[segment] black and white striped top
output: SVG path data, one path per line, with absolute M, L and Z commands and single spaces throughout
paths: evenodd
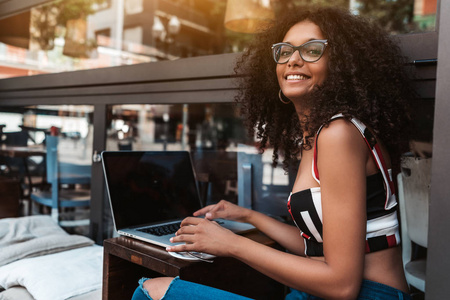
M 357 127 L 370 149 L 380 171 L 373 175 L 367 177 L 366 182 L 367 219 L 366 240 L 366 253 L 373 252 L 396 246 L 400 244 L 399 228 L 397 214 L 397 204 L 391 170 L 387 168 L 380 149 L 375 138 L 362 122 L 354 118 L 349 121 Z M 288 203 L 288 209 L 295 223 L 300 231 L 305 243 L 305 255 L 310 256 L 323 256 L 322 220 L 322 208 L 320 187 L 313 188 L 293 193 L 289 196 Z M 320 184 L 316 161 L 317 161 L 317 138 L 323 126 L 318 131 L 316 135 L 316 143 L 314 147 L 314 155 L 312 167 L 313 176 L 317 181 Z M 341 114 L 333 116 L 332 120 L 343 117 Z

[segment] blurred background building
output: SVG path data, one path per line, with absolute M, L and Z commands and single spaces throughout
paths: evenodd
M 40 1 L 45 3 L 18 14 L 0 19 L 0 78 L 126 65 L 191 57 L 242 51 L 247 41 L 252 38 L 252 33 L 229 30 L 224 25 L 227 4 L 227 0 L 59 0 L 55 1 Z M 381 1 L 359 0 L 280 0 L 264 1 L 258 0 L 262 5 L 267 5 L 273 12 L 273 18 L 282 10 L 309 3 L 315 3 L 348 7 L 356 14 L 368 16 L 393 33 L 402 34 L 414 32 L 433 31 L 435 27 L 437 0 L 385 0 Z M 244 5 L 255 0 L 235 1 L 230 3 L 238 7 L 237 11 L 255 10 L 255 4 L 247 9 Z

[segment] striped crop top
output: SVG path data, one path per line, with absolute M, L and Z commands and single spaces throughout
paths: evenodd
M 353 117 L 350 121 L 360 132 L 366 143 L 370 149 L 380 171 L 366 178 L 366 198 L 367 216 L 366 239 L 366 253 L 378 251 L 399 245 L 400 241 L 398 220 L 397 215 L 397 203 L 394 191 L 395 191 L 392 179 L 392 171 L 387 169 L 386 164 L 382 156 L 381 150 L 376 140 L 372 134 L 363 123 Z M 320 187 L 316 187 L 290 194 L 288 201 L 288 208 L 294 222 L 300 231 L 305 243 L 305 255 L 310 256 L 323 256 L 322 221 L 322 213 L 321 194 Z M 312 173 L 317 182 L 320 184 L 317 166 L 317 138 L 323 126 L 317 131 L 314 149 L 314 154 L 312 166 Z M 331 120 L 343 117 L 341 113 L 332 117 Z

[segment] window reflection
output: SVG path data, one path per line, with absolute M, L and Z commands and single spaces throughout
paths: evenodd
M 186 150 L 190 151 L 205 150 L 224 150 L 231 151 L 242 143 L 253 143 L 246 136 L 246 132 L 236 108 L 233 103 L 218 104 L 190 104 L 156 105 L 145 104 L 141 105 L 116 105 L 110 108 L 110 119 L 108 120 L 107 145 L 107 150 Z
M 234 32 L 224 28 L 224 23 L 227 1 L 176 0 L 57 0 L 17 15 L 0 20 L 0 78 L 87 69 L 142 63 L 163 60 L 172 60 L 186 57 L 236 52 L 242 51 L 253 35 Z M 264 0 L 264 4 L 270 2 L 276 17 L 282 11 L 307 3 L 314 3 L 324 5 L 336 5 L 349 8 L 356 14 L 368 16 L 393 33 L 402 33 L 426 31 L 434 31 L 435 25 L 437 0 L 313 0 L 297 0 L 275 1 Z
M 253 144 L 252 140 L 247 138 L 241 119 L 233 103 L 218 103 L 214 104 L 190 104 L 156 105 L 143 104 L 129 105 L 113 105 L 108 111 L 107 139 L 106 150 L 123 150 L 170 151 L 185 150 L 191 153 L 200 189 L 199 193 L 204 204 L 209 204 L 224 199 L 237 203 L 238 199 L 237 190 L 237 150 L 240 144 Z
M 286 217 L 286 200 L 293 183 L 295 173 L 287 174 L 280 164 L 274 169 L 272 163 L 272 149 L 267 149 L 262 155 L 257 148 L 256 140 L 248 136 L 237 107 L 232 103 L 215 103 L 213 104 L 137 105 L 115 105 L 110 107 L 108 115 L 107 138 L 107 150 L 114 151 L 118 150 L 169 151 L 185 150 L 190 152 L 199 184 L 200 195 L 204 204 L 212 204 L 224 199 L 236 203 L 243 200 L 245 192 L 238 191 L 238 180 L 248 185 L 242 189 L 251 189 L 254 199 L 252 204 L 255 209 L 281 217 Z M 251 172 L 244 172 L 243 164 L 251 164 Z

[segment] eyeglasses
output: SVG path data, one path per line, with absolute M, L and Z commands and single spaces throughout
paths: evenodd
M 311 40 L 299 46 L 294 46 L 288 43 L 279 43 L 272 45 L 272 49 L 273 57 L 276 63 L 281 64 L 287 63 L 296 50 L 298 50 L 301 57 L 305 62 L 315 62 L 319 60 L 322 56 L 328 44 L 327 40 Z

